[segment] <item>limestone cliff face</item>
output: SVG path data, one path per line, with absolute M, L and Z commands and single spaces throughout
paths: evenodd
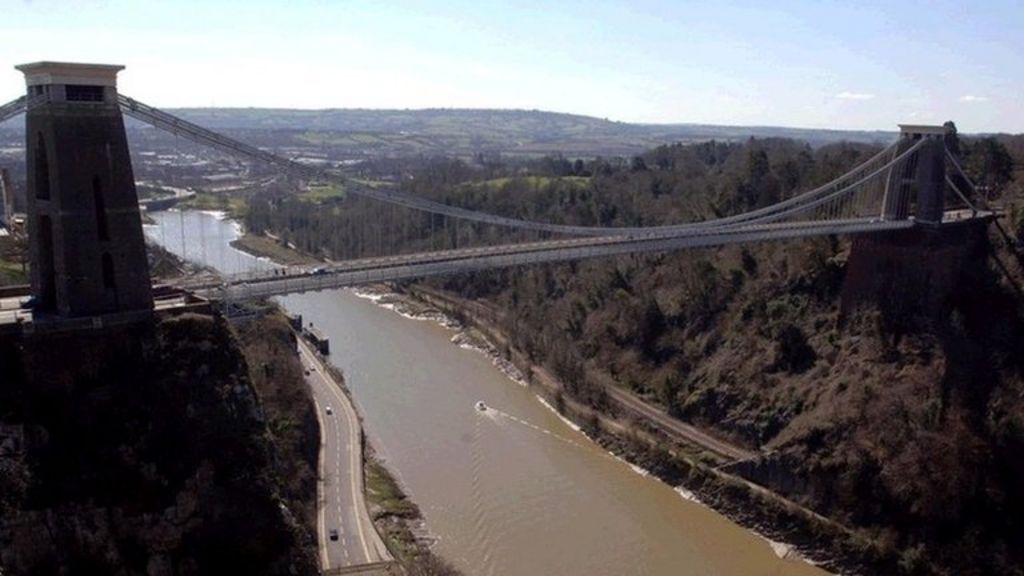
M 795 389 L 794 400 L 800 408 L 768 443 L 773 453 L 761 461 L 742 464 L 740 472 L 848 524 L 867 529 L 877 541 L 900 552 L 904 573 L 973 574 L 1021 574 L 1024 502 L 1017 487 L 1024 478 L 1018 455 L 1024 447 L 1024 329 L 1020 304 L 1001 284 L 989 261 L 993 252 L 983 228 L 975 226 L 940 230 L 918 230 L 853 241 L 840 302 L 843 317 L 828 345 L 813 342 L 822 359 L 803 374 L 789 376 L 783 382 Z
M 250 380 L 246 361 L 225 322 L 210 317 L 184 316 L 152 326 L 88 334 L 38 336 L 0 344 L 4 382 L 0 390 L 0 420 L 24 430 L 23 448 L 16 454 L 0 455 L 0 481 L 18 471 L 24 488 L 0 510 L 0 563 L 6 574 L 202 574 L 225 573 L 272 574 L 316 574 L 314 539 L 295 518 L 279 494 L 263 412 Z

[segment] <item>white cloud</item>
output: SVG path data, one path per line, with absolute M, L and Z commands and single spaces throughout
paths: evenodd
M 965 102 L 969 103 L 978 102 L 984 102 L 989 101 L 987 97 L 975 95 L 964 95 L 959 98 L 959 102 Z
M 874 94 L 843 91 L 836 95 L 836 98 L 847 100 L 870 100 L 875 98 Z

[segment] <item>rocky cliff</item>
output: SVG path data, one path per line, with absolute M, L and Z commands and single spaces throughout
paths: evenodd
M 315 540 L 282 493 L 275 446 L 242 349 L 223 319 L 190 315 L 163 321 L 156 325 L 84 333 L 39 335 L 1 342 L 0 418 L 9 438 L 6 451 L 0 453 L 0 483 L 5 489 L 0 504 L 0 564 L 5 574 L 316 574 Z

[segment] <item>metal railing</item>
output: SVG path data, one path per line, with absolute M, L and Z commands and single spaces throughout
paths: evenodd
M 22 96 L 1 106 L 0 107 L 0 123 L 5 121 L 25 111 L 27 98 L 28 97 Z
M 219 283 L 211 283 L 204 286 L 192 285 L 187 287 L 200 295 L 232 301 L 353 286 L 404 279 L 562 261 L 644 252 L 650 252 L 835 234 L 855 234 L 904 229 L 915 226 L 912 220 L 886 222 L 875 218 L 828 222 L 807 222 L 797 225 L 761 224 L 722 230 L 694 231 L 673 237 L 641 238 L 608 237 L 562 240 L 527 244 L 516 244 L 461 250 L 367 259 L 337 265 L 322 273 L 316 273 L 305 267 L 286 268 L 284 276 L 248 277 L 244 275 L 223 277 Z

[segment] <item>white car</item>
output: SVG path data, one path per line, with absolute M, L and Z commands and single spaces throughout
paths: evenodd
M 332 407 L 328 406 L 326 408 L 326 414 L 328 415 L 332 415 L 333 413 Z

